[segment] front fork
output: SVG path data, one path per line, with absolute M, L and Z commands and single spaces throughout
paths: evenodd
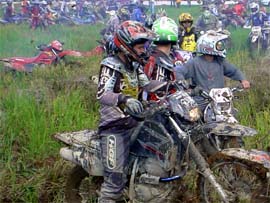
M 223 189 L 221 185 L 217 182 L 215 177 L 213 173 L 210 169 L 208 164 L 204 158 L 198 150 L 188 135 L 183 131 L 181 129 L 178 125 L 176 121 L 170 116 L 169 115 L 169 120 L 170 122 L 177 132 L 179 138 L 183 143 L 187 143 L 188 141 L 188 145 L 186 145 L 188 148 L 189 154 L 196 164 L 199 170 L 204 177 L 206 179 L 211 183 L 217 192 L 224 203 L 229 203 L 229 199 L 227 194 L 226 193 Z

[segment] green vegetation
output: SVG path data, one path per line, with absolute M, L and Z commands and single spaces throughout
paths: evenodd
M 89 58 L 85 59 L 79 59 L 82 64 L 80 67 L 74 66 L 65 67 L 61 65 L 37 70 L 30 75 L 19 73 L 5 73 L 1 66 L 0 79 L 0 202 L 63 202 L 63 191 L 66 174 L 70 168 L 69 164 L 61 160 L 58 154 L 61 145 L 53 139 L 52 135 L 58 132 L 80 130 L 88 128 L 95 128 L 98 120 L 98 106 L 95 100 L 95 85 L 90 81 L 90 77 L 98 73 L 100 58 Z M 269 86 L 270 72 L 268 66 L 270 60 L 261 58 L 255 61 L 249 58 L 246 45 L 248 30 L 238 29 L 232 31 L 233 47 L 229 50 L 228 59 L 243 70 L 253 85 L 252 89 L 241 94 L 236 106 L 239 111 L 239 118 L 241 123 L 258 129 L 258 136 L 246 140 L 247 147 L 265 149 L 270 142 L 270 93 Z M 29 31 L 28 25 L 0 25 L 0 58 L 14 56 L 32 56 L 36 54 L 35 45 L 47 43 L 55 39 L 65 42 L 65 49 L 89 50 L 95 46 L 99 31 L 103 25 L 66 27 L 59 25 L 50 27 L 48 31 Z M 183 11 L 193 13 L 196 18 L 199 14 L 199 7 L 182 7 L 180 9 L 165 7 L 169 16 L 177 20 L 179 13 Z

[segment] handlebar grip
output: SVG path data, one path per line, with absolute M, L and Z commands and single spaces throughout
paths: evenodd
M 126 107 L 125 112 L 128 114 L 136 120 L 138 121 L 142 121 L 146 119 L 146 117 L 152 116 L 153 115 L 157 112 L 161 111 L 167 108 L 167 105 L 163 104 L 160 105 L 156 103 L 155 106 L 150 106 L 145 109 L 141 114 L 135 114 L 128 109 Z

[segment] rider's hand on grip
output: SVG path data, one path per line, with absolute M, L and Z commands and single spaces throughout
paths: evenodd
M 125 105 L 126 105 L 127 112 L 129 112 L 133 114 L 137 114 L 137 115 L 142 113 L 144 109 L 142 104 L 139 100 L 132 98 L 128 98 Z

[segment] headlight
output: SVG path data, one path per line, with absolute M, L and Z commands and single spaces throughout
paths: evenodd
M 190 121 L 192 121 L 193 122 L 198 120 L 201 116 L 201 112 L 199 108 L 197 107 L 195 108 L 194 108 L 191 110 L 189 112 Z
M 218 103 L 218 107 L 219 111 L 224 112 L 230 110 L 231 104 L 230 102 L 221 102 L 223 103 Z

